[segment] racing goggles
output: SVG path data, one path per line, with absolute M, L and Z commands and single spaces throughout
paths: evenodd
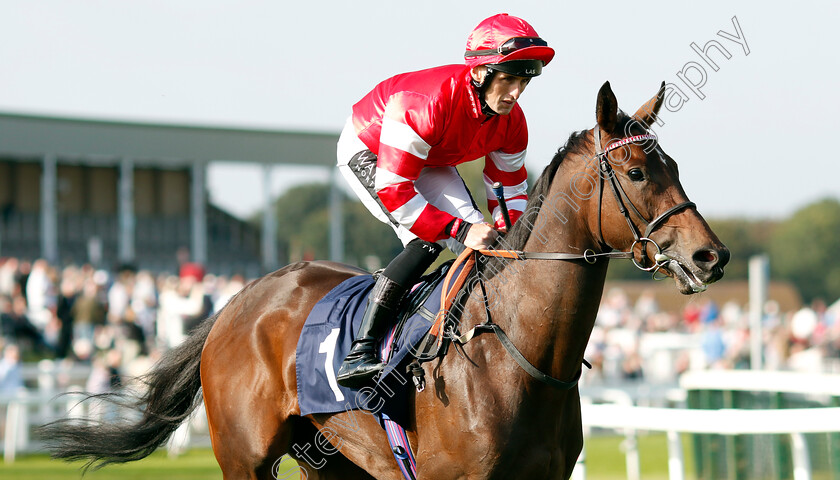
M 536 46 L 545 47 L 549 44 L 544 40 L 538 37 L 513 37 L 508 40 L 498 47 L 497 48 L 472 51 L 465 51 L 465 57 L 472 57 L 494 55 L 500 55 L 504 56 L 521 49 Z

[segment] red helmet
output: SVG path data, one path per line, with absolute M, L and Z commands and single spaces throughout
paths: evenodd
M 533 27 L 520 18 L 503 13 L 495 15 L 484 20 L 474 29 L 467 40 L 465 56 L 465 62 L 467 66 L 492 65 L 494 69 L 518 76 L 531 77 L 539 75 L 543 66 L 548 64 L 554 56 L 555 52 L 537 33 Z

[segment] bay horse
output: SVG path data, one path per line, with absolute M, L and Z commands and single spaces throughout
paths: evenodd
M 525 213 L 503 240 L 513 248 L 537 254 L 530 259 L 508 260 L 494 258 L 495 270 L 482 281 L 498 295 L 492 309 L 493 320 L 534 367 L 552 377 L 569 380 L 580 374 L 584 351 L 594 324 L 604 286 L 610 253 L 622 252 L 638 266 L 672 276 L 680 292 L 691 295 L 721 278 L 729 254 L 679 184 L 677 166 L 646 128 L 654 122 L 664 99 L 664 82 L 658 93 L 631 117 L 621 111 L 607 81 L 597 95 L 595 128 L 573 133 L 536 182 Z M 96 465 L 139 460 L 157 449 L 204 399 L 213 449 L 225 480 L 291 478 L 277 470 L 278 461 L 288 455 L 297 460 L 302 479 L 403 479 L 376 417 L 353 410 L 334 414 L 301 416 L 296 391 L 295 350 L 305 319 L 315 303 L 342 281 L 367 272 L 338 263 L 315 261 L 292 264 L 250 283 L 219 312 L 197 328 L 182 345 L 166 353 L 146 377 L 147 391 L 136 403 L 141 419 L 117 424 L 63 420 L 46 426 L 42 434 L 53 441 L 53 456 L 66 459 L 86 459 Z M 418 479 L 569 479 L 583 444 L 579 389 L 556 389 L 525 373 L 493 335 L 477 335 L 459 351 L 422 364 L 430 388 L 410 396 L 408 438 L 415 453 Z M 462 319 L 485 318 L 485 296 L 478 289 L 466 296 Z M 538 258 L 541 252 L 564 252 L 569 258 L 557 262 Z

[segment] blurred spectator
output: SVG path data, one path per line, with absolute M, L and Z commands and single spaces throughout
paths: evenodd
M 76 299 L 71 309 L 72 314 L 74 318 L 73 323 L 73 334 L 74 342 L 79 341 L 84 341 L 93 342 L 95 337 L 95 330 L 102 327 L 105 323 L 106 306 L 101 299 L 100 288 L 97 282 L 91 277 L 84 280 L 83 289 L 81 293 Z
M 634 312 L 637 317 L 641 319 L 645 319 L 651 317 L 659 312 L 659 307 L 654 294 L 651 290 L 646 290 L 638 298 L 634 307 Z
M 243 276 L 238 274 L 232 276 L 228 282 L 223 277 L 219 277 L 217 285 L 217 295 L 214 301 L 214 306 L 213 311 L 218 312 L 227 304 L 229 300 L 245 286 L 245 282 Z
M 50 309 L 55 307 L 55 292 L 53 286 L 55 284 L 53 274 L 49 265 L 46 260 L 38 259 L 33 263 L 32 268 L 27 281 L 25 290 L 29 316 L 31 322 L 41 329 L 45 328 L 52 318 L 52 313 Z
M 628 300 L 626 295 L 620 288 L 613 288 L 607 294 L 598 312 L 596 323 L 605 328 L 612 328 L 621 326 L 625 323 L 628 310 Z
M 807 344 L 809 339 L 817 327 L 819 320 L 816 312 L 809 307 L 803 307 L 795 313 L 791 319 L 791 334 L 794 340 L 795 341 L 803 345 Z
M 119 389 L 122 384 L 119 368 L 121 364 L 121 360 L 120 353 L 116 350 L 109 350 L 104 355 L 98 356 L 93 361 L 91 373 L 86 384 L 85 390 L 89 393 L 94 394 L 99 394 L 112 393 Z M 90 416 L 105 421 L 110 421 L 117 417 L 118 413 L 116 405 L 106 402 L 94 403 L 90 405 Z
M 195 323 L 196 319 L 208 313 L 206 297 L 203 284 L 203 269 L 181 269 L 181 277 L 168 277 L 160 295 L 160 307 L 158 313 L 157 331 L 158 339 L 165 348 L 173 348 L 182 342 L 191 325 Z
M 19 293 L 17 279 L 19 262 L 17 258 L 5 258 L 0 265 L 0 295 L 6 295 L 10 297 L 15 294 Z
M 141 270 L 137 274 L 130 304 L 135 316 L 135 322 L 142 331 L 146 344 L 147 349 L 152 346 L 151 340 L 155 339 L 155 327 L 158 302 L 157 296 L 157 288 L 153 277 L 150 272 Z
M 699 308 L 695 302 L 689 302 L 685 307 L 682 314 L 683 320 L 685 324 L 689 331 L 697 331 L 700 327 L 700 317 L 701 313 Z
M 718 308 L 717 303 L 712 300 L 706 300 L 701 307 L 700 312 L 700 321 L 704 324 L 713 323 L 718 321 L 720 313 Z
M 15 338 L 15 329 L 14 320 L 12 316 L 12 305 L 11 296 L 4 293 L 0 293 L 0 345 L 14 342 Z
M 56 311 L 56 316 L 60 322 L 60 329 L 56 346 L 56 356 L 60 359 L 66 358 L 71 353 L 73 337 L 73 331 L 75 319 L 73 308 L 79 293 L 81 282 L 80 276 L 78 270 L 72 267 L 68 267 L 63 273 L 58 295 Z
M 3 357 L 0 361 L 0 395 L 8 395 L 17 393 L 19 390 L 24 388 L 24 386 L 19 348 L 14 344 L 8 344 L 3 350 Z
M 126 316 L 126 312 L 130 307 L 131 299 L 136 281 L 136 270 L 131 266 L 126 265 L 120 267 L 117 273 L 115 280 L 107 290 L 107 301 L 108 311 L 107 318 L 109 323 L 115 323 L 123 320 Z
M 119 352 L 115 350 L 109 350 L 105 355 L 95 357 L 92 367 L 91 373 L 86 384 L 86 391 L 93 394 L 109 393 L 115 390 L 121 385 L 121 381 L 119 367 L 121 360 Z
M 622 363 L 622 378 L 625 380 L 643 380 L 642 361 L 637 349 L 633 349 L 626 352 Z
M 4 318 L 2 322 L 8 326 L 4 328 L 11 332 L 11 340 L 24 350 L 29 351 L 45 353 L 51 350 L 45 343 L 41 332 L 29 319 L 27 314 L 28 310 L 25 298 L 21 295 L 16 295 L 11 299 L 10 308 L 8 302 L 2 302 L 6 305 L 0 305 L 0 307 L 9 309 L 5 311 L 0 311 Z
M 20 260 L 17 265 L 17 269 L 14 275 L 15 286 L 13 287 L 15 291 L 25 297 L 27 293 L 27 286 L 32 264 L 27 260 Z

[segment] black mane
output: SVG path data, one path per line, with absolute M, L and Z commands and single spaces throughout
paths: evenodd
M 534 185 L 530 193 L 525 212 L 522 217 L 527 221 L 517 221 L 508 234 L 495 243 L 494 248 L 521 250 L 529 238 L 531 231 L 544 198 L 547 196 L 557 170 L 564 159 L 568 154 L 577 150 L 582 145 L 587 142 L 586 137 L 587 130 L 572 133 L 563 146 L 559 148 L 552 160 L 545 168 Z

